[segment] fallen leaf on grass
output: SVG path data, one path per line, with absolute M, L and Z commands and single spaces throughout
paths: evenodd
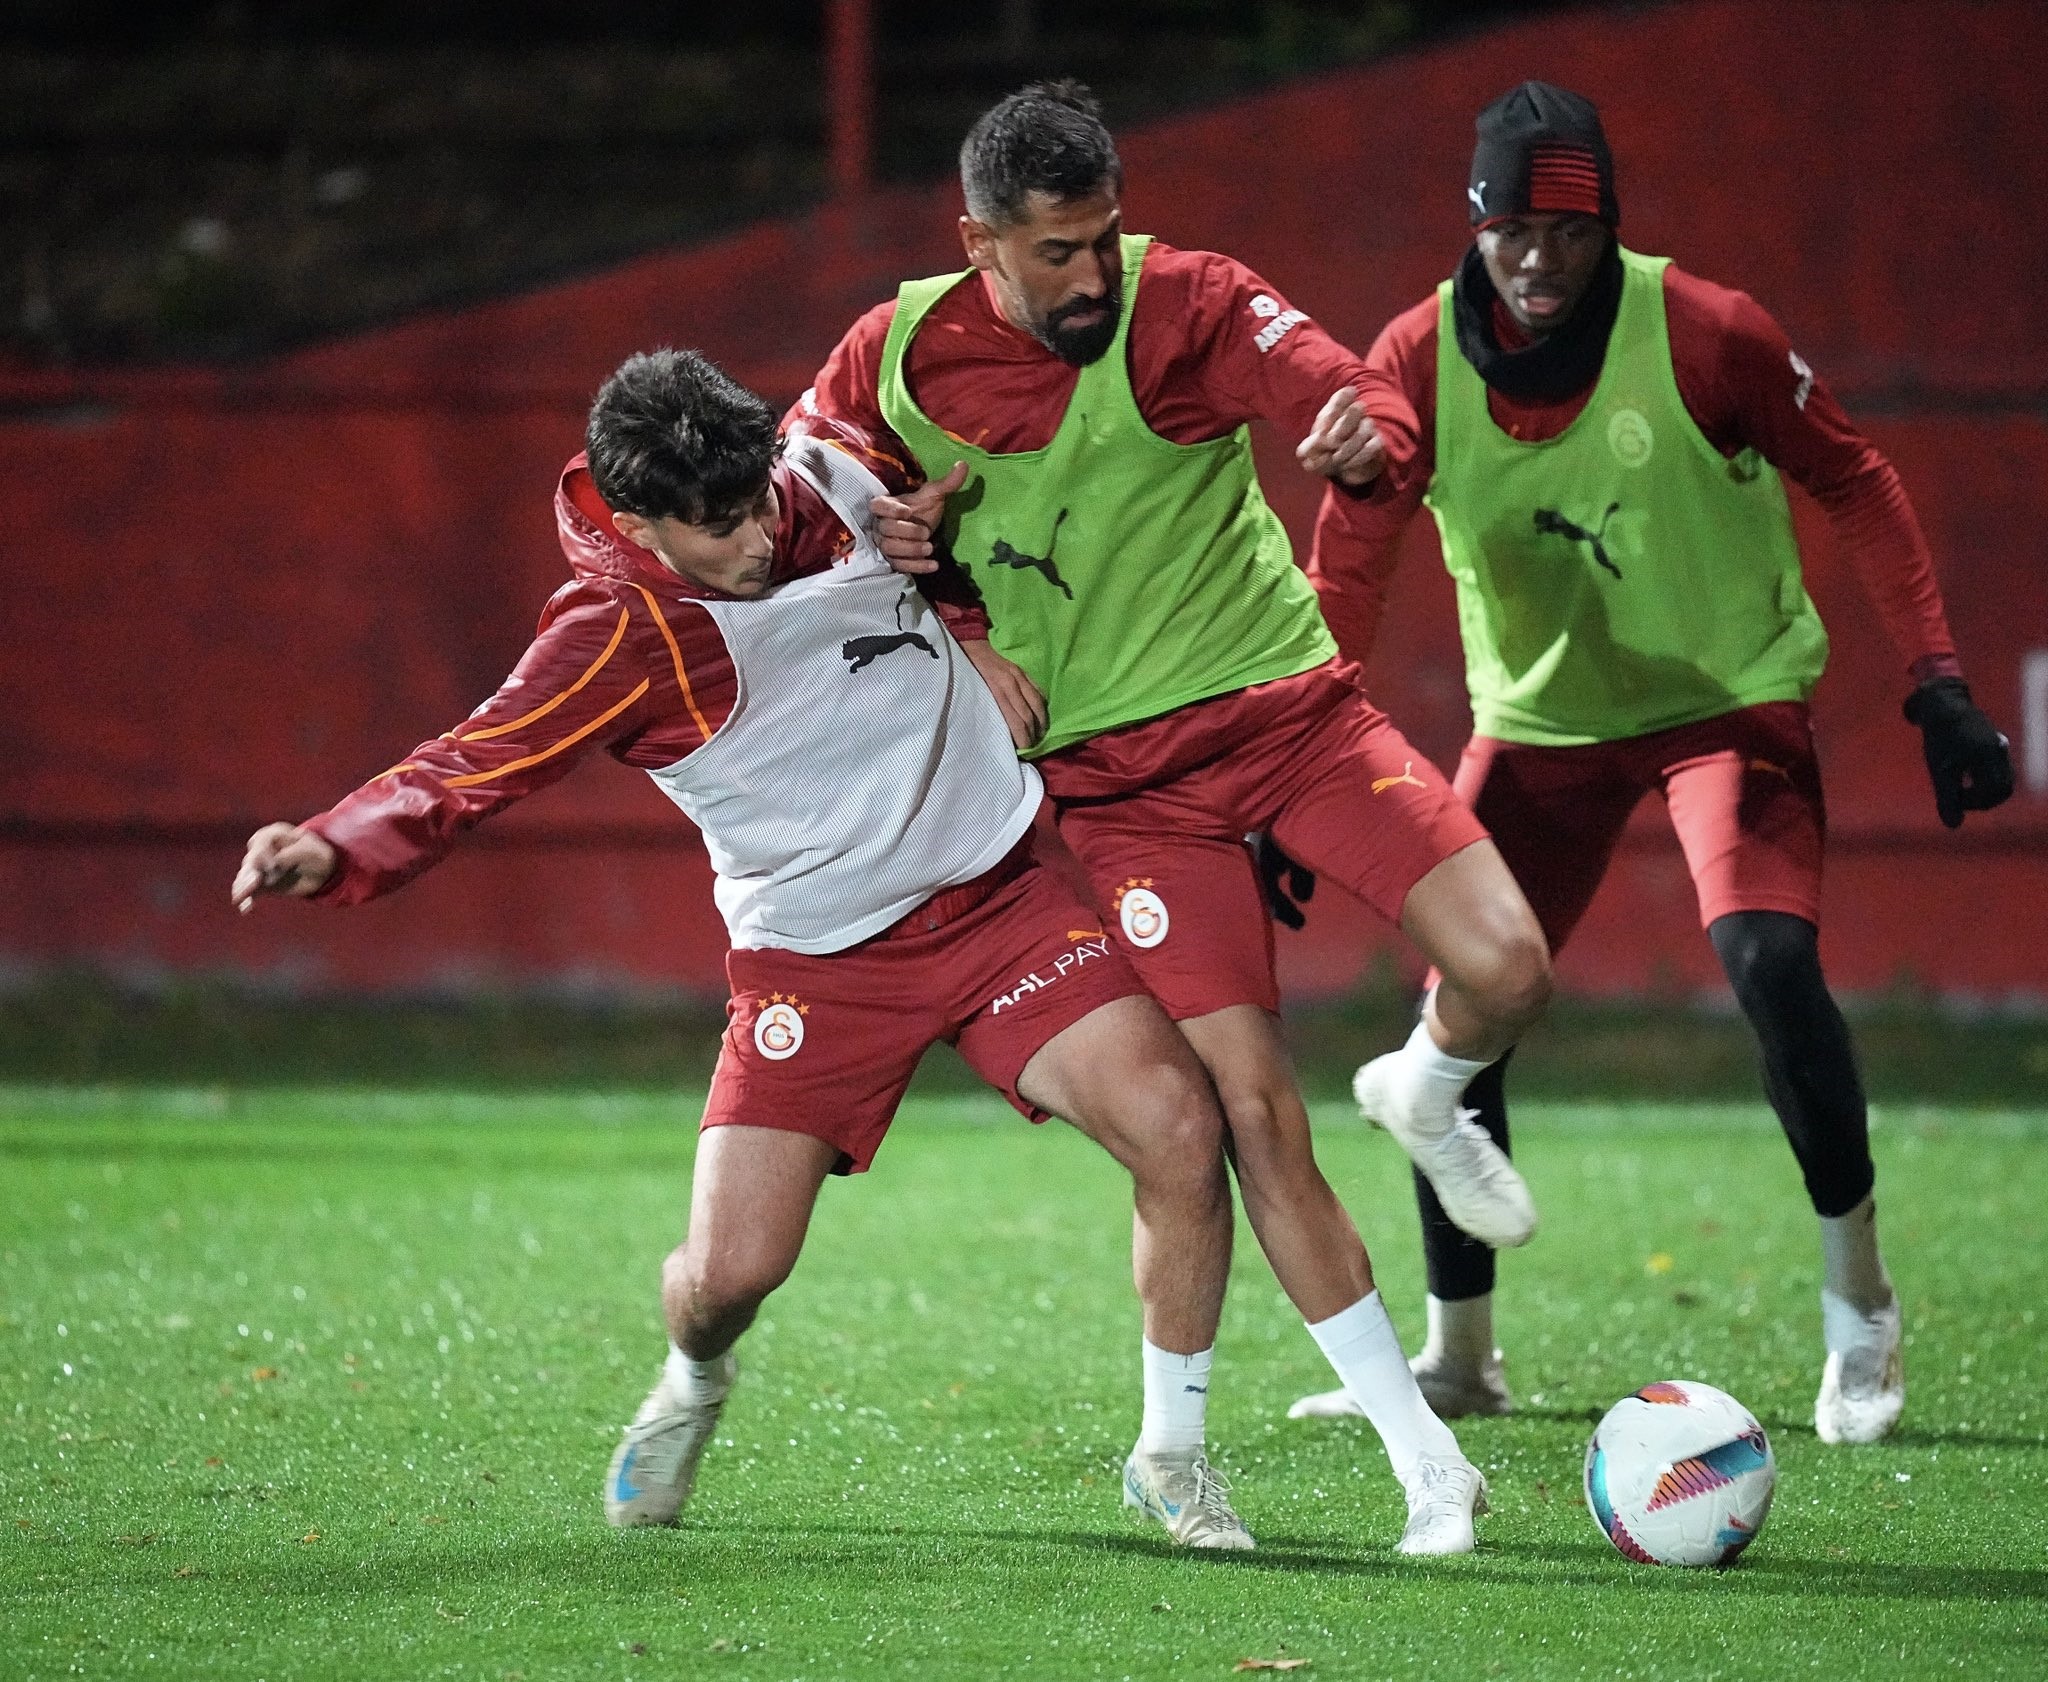
M 1674 1259 L 1669 1253 L 1660 1251 L 1652 1254 L 1645 1259 L 1645 1271 L 1652 1275 L 1661 1275 L 1670 1273 L 1674 1265 Z
M 435 1514 L 423 1515 L 422 1522 L 429 1524 L 444 1524 L 448 1521 L 443 1515 Z
M 263 1382 L 275 1379 L 281 1376 L 277 1368 L 266 1366 L 253 1368 L 250 1375 L 253 1382 Z
M 19 1518 L 15 1521 L 18 1528 L 24 1530 L 31 1530 L 34 1528 L 33 1521 L 23 1518 Z
M 206 1458 L 204 1465 L 209 1468 L 216 1468 L 221 1466 L 225 1463 L 221 1457 L 215 1456 Z
M 1248 1657 L 1238 1661 L 1233 1668 L 1235 1672 L 1260 1671 L 1290 1671 L 1307 1667 L 1313 1662 L 1306 1658 L 1270 1658 Z
M 176 1568 L 172 1574 L 177 1579 L 191 1579 L 203 1575 L 199 1568 L 187 1563 Z
M 141 1547 L 151 1545 L 159 1539 L 161 1533 L 155 1532 L 121 1535 L 116 1539 L 122 1544 L 135 1547 Z
M 306 1535 L 299 1539 L 301 1545 L 315 1544 L 321 1540 L 321 1532 L 315 1529 L 309 1531 Z
M 466 1611 L 459 1611 L 451 1612 L 437 1602 L 433 1608 L 437 1616 L 446 1621 L 453 1622 L 463 1621 L 467 1615 Z

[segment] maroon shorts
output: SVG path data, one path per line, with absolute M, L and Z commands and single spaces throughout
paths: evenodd
M 1178 1021 L 1247 1002 L 1277 1011 L 1272 925 L 1244 837 L 1264 829 L 1291 855 L 1396 923 L 1409 890 L 1438 863 L 1487 834 L 1444 778 L 1361 693 L 1354 668 L 1335 662 L 1307 673 L 1213 699 L 1048 756 L 1040 765 L 1057 810 L 1059 833 L 1089 874 L 1098 901 L 1146 986 Z
M 1560 949 L 1589 905 L 1632 810 L 1647 793 L 1662 792 L 1695 884 L 1702 925 L 1733 911 L 1771 909 L 1818 923 L 1825 813 L 1808 709 L 1799 702 L 1774 702 L 1639 737 L 1571 747 L 1534 746 L 1475 736 L 1464 752 L 1454 782 L 1487 828 L 1539 919 L 1553 951 Z
M 841 1152 L 834 1173 L 867 1170 L 923 1053 L 938 1040 L 954 1044 L 977 1072 L 1034 1122 L 1046 1118 L 1017 1092 L 1016 1081 L 1033 1055 L 1062 1030 L 1109 1002 L 1144 991 L 1092 912 L 1034 859 L 1027 837 L 1003 863 L 968 884 L 944 891 L 879 935 L 839 952 L 812 956 L 775 948 L 736 949 L 728 953 L 729 1019 L 702 1126 L 743 1125 L 799 1132 L 826 1141 Z

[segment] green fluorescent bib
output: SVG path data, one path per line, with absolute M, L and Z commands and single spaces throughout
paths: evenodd
M 1247 429 L 1194 445 L 1169 443 L 1147 427 L 1130 386 L 1126 350 L 1136 286 L 1150 237 L 1123 236 L 1124 288 L 1116 337 L 1106 355 L 1084 367 L 1055 437 L 1040 450 L 995 455 L 965 443 L 932 423 L 911 397 L 902 369 L 910 338 L 939 299 L 976 271 L 907 283 L 900 290 L 878 377 L 883 415 L 931 478 L 966 460 L 971 478 L 949 505 L 943 536 L 989 607 L 994 648 L 1024 669 L 1046 697 L 1050 725 L 1030 758 L 1200 700 L 1316 667 L 1336 653 L 1306 578 L 1294 564 L 1286 533 L 1257 486 Z
M 1704 437 L 1684 407 L 1672 369 L 1661 277 L 1668 261 L 1624 251 L 1625 287 L 1599 380 L 1585 408 L 1557 439 L 1526 444 L 1506 436 L 1488 413 L 1485 385 L 1457 348 L 1450 282 L 1441 285 L 1435 471 L 1425 499 L 1438 521 L 1447 568 L 1456 582 L 1475 733 L 1542 745 L 1576 745 L 1645 734 L 1764 702 L 1808 697 L 1826 662 L 1827 636 L 1803 586 L 1798 550 L 1780 477 L 1754 450 L 1726 459 Z

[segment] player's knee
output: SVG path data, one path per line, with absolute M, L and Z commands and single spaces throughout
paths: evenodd
M 1312 1163 L 1307 1148 L 1306 1116 L 1290 1083 L 1283 1085 L 1277 1079 L 1230 1084 L 1221 1094 L 1225 1122 L 1240 1175 L 1263 1183 Z
M 1221 1169 L 1223 1122 L 1214 1093 L 1199 1066 L 1188 1058 L 1185 1068 L 1178 1062 L 1153 1065 L 1126 1085 L 1120 1131 L 1129 1142 L 1129 1166 L 1138 1184 L 1182 1193 L 1215 1180 Z
M 684 1264 L 683 1293 L 693 1319 L 709 1321 L 749 1315 L 790 1275 L 795 1259 L 773 1251 L 741 1245 L 688 1255 Z
M 1736 912 L 1716 919 L 1708 931 L 1739 1003 L 1749 1015 L 1777 1013 L 1822 988 L 1815 926 L 1798 916 L 1773 912 Z
M 1461 980 L 1469 993 L 1493 1021 L 1518 1033 L 1538 1019 L 1549 1003 L 1553 986 L 1552 969 L 1548 945 L 1533 918 L 1511 920 L 1497 932 L 1481 958 Z

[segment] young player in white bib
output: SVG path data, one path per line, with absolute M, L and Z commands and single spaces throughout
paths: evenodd
M 587 455 L 570 462 L 556 495 L 557 524 L 576 577 L 549 602 L 534 643 L 496 694 L 467 719 L 316 818 L 255 833 L 231 891 L 243 910 L 267 892 L 347 906 L 395 889 L 441 858 L 466 829 L 601 750 L 646 772 L 703 830 L 729 935 L 730 1015 L 696 1158 L 688 1235 L 661 1271 L 670 1355 L 611 1461 L 603 1502 L 614 1525 L 674 1523 L 735 1377 L 734 1344 L 795 1264 L 823 1178 L 867 1169 L 922 1052 L 944 1038 L 1031 1120 L 1060 1115 L 1103 1145 L 1134 1177 L 1134 1271 L 1144 1310 L 1142 1435 L 1127 1464 L 1124 1496 L 1192 1547 L 1253 1546 L 1204 1454 L 1204 1408 L 1232 1234 L 1218 1110 L 1202 1069 L 1086 908 L 1032 857 L 1030 833 L 1041 790 L 973 663 L 917 587 L 893 572 L 874 546 L 872 500 L 910 488 L 904 474 L 850 429 L 828 424 L 781 444 L 772 410 L 694 353 L 662 352 L 623 364 L 593 406 Z

